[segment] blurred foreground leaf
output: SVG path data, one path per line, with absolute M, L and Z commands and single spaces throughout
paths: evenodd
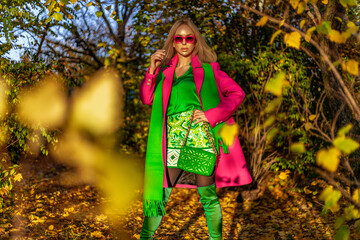
M 221 128 L 219 132 L 219 134 L 222 138 L 225 144 L 230 147 L 231 146 L 232 146 L 235 140 L 235 138 L 239 131 L 239 126 L 235 123 L 236 124 L 229 125 L 225 123 Z
M 121 121 L 122 104 L 121 99 L 123 95 L 123 91 L 118 74 L 118 73 L 112 70 L 104 70 L 99 72 L 87 82 L 85 84 L 81 89 L 74 93 L 74 103 L 71 118 L 71 123 L 72 127 L 86 130 L 94 134 L 106 134 L 114 132 L 120 125 Z
M 284 85 L 288 85 L 288 83 L 285 79 L 285 75 L 286 76 L 285 72 L 280 72 L 276 74 L 266 83 L 265 90 L 266 92 L 270 92 L 275 95 L 279 97 L 283 96 L 282 95 L 282 89 Z
M 359 143 L 354 140 L 350 138 L 348 138 L 343 135 L 334 139 L 333 144 L 342 151 L 348 154 L 352 153 L 354 151 L 359 148 Z
M 298 142 L 291 144 L 290 149 L 292 152 L 299 153 L 304 153 L 306 150 L 304 145 L 305 144 L 301 142 Z
M 325 202 L 324 208 L 325 212 L 328 208 L 334 212 L 338 210 L 339 208 L 338 204 L 337 203 L 339 199 L 340 199 L 342 195 L 341 195 L 340 191 L 336 190 L 333 189 L 333 186 L 327 186 L 327 188 L 323 190 L 324 191 L 320 194 L 319 199 Z
M 35 127 L 39 127 L 54 128 L 62 125 L 65 119 L 66 107 L 66 95 L 61 89 L 59 82 L 53 77 L 50 77 L 34 87 L 23 91 L 19 97 L 20 100 L 17 108 L 21 121 L 25 123 L 29 124 Z
M 333 147 L 328 150 L 324 149 L 319 150 L 316 155 L 316 161 L 318 165 L 331 172 L 335 172 L 338 166 L 340 161 L 339 156 L 340 158 L 341 153 L 337 148 Z

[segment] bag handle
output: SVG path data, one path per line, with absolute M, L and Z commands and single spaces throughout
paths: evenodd
M 205 131 L 208 138 L 211 146 L 213 150 L 216 157 L 220 156 L 219 155 L 213 141 L 214 140 L 211 136 L 208 129 L 209 129 L 209 125 L 208 122 L 203 122 L 203 123 L 205 126 Z M 184 147 L 188 137 L 189 133 L 190 133 L 191 125 L 193 121 L 194 114 L 196 109 L 194 109 L 190 118 L 190 122 L 189 125 L 184 141 L 182 145 L 182 147 Z

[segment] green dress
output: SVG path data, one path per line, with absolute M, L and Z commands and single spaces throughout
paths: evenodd
M 187 72 L 178 78 L 174 72 L 174 76 L 173 83 L 169 101 L 166 116 L 167 114 L 167 167 L 173 168 L 177 168 L 177 162 L 180 152 L 181 146 L 184 140 L 189 124 L 190 117 L 194 108 L 201 110 L 201 105 L 198 97 L 194 80 L 191 64 Z M 205 131 L 205 126 L 202 121 L 196 124 L 192 123 L 190 132 L 186 142 L 186 146 L 191 146 L 196 148 L 200 148 L 206 151 L 213 152 L 213 151 Z M 212 129 L 209 124 L 209 131 L 213 138 Z

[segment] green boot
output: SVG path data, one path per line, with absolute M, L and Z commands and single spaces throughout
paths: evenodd
M 200 201 L 204 207 L 206 220 L 208 226 L 210 239 L 222 240 L 222 213 L 219 201 L 216 192 L 216 188 L 214 183 L 213 185 L 201 187 L 197 187 L 200 197 Z
M 159 226 L 161 222 L 162 218 L 162 216 L 155 216 L 149 217 L 145 216 L 142 229 L 140 236 L 140 240 L 149 240 L 153 239 L 153 236 L 155 232 Z M 172 187 L 168 187 L 170 188 L 164 188 L 164 195 L 165 205 L 169 199 L 172 189 Z

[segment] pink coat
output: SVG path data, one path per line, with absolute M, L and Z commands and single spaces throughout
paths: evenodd
M 220 104 L 215 108 L 210 109 L 204 112 L 207 119 L 212 127 L 224 121 L 229 124 L 233 124 L 235 122 L 232 115 L 237 109 L 246 95 L 239 85 L 224 72 L 220 70 L 219 64 L 216 62 L 211 63 L 220 95 Z M 251 183 L 252 179 L 249 173 L 238 137 L 236 136 L 233 146 L 229 146 L 229 153 L 225 154 L 220 146 L 220 157 L 215 172 L 215 179 L 216 187 L 224 187 L 244 185 Z M 144 79 L 140 85 L 140 95 L 141 101 L 145 104 L 152 105 L 154 95 L 156 76 L 161 69 L 157 68 L 154 74 L 150 74 L 148 69 Z M 172 86 L 174 72 L 178 59 L 177 53 L 168 63 L 169 67 L 162 71 L 165 77 L 162 90 L 163 100 L 163 109 L 167 109 Z M 197 55 L 194 55 L 191 60 L 195 84 L 201 104 L 200 91 L 204 77 L 204 71 L 199 60 Z M 164 169 L 166 169 L 166 126 L 163 127 L 162 148 Z M 164 170 L 163 187 L 168 187 L 166 172 Z M 197 186 L 181 184 L 176 184 L 175 187 L 181 187 L 192 188 Z M 164 126 L 166 123 L 166 111 L 164 111 L 163 116 Z

